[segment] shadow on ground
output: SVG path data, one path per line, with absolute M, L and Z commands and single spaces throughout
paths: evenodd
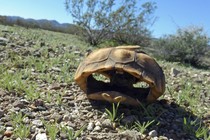
M 157 133 L 156 135 L 160 137 L 177 140 L 180 139 L 197 139 L 198 137 L 202 138 L 204 137 L 202 132 L 201 129 L 204 125 L 202 122 L 201 118 L 200 118 L 184 108 L 172 101 L 168 101 L 168 100 L 163 99 L 161 100 L 155 102 L 155 103 L 147 105 L 142 105 L 138 107 L 134 107 L 121 104 L 119 107 L 117 117 L 119 117 L 122 113 L 124 117 L 123 117 L 119 123 L 121 126 L 127 129 L 133 129 L 135 125 L 135 122 L 139 122 L 141 125 L 151 122 L 153 123 L 148 127 L 144 133 L 148 136 L 148 133 L 152 131 L 156 131 Z M 112 111 L 112 105 L 109 103 L 95 101 L 91 101 L 93 108 L 97 109 L 102 112 L 105 112 L 105 108 L 110 109 L 108 110 Z M 208 132 L 205 133 L 208 134 Z

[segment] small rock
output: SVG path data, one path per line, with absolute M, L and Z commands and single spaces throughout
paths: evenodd
M 12 131 L 8 130 L 7 129 L 4 133 L 4 136 L 8 137 L 12 137 L 10 136 L 14 133 Z
M 15 71 L 11 70 L 7 70 L 8 73 L 11 74 L 15 73 Z
M 83 101 L 87 98 L 85 94 L 79 94 L 77 97 L 77 101 Z
M 0 117 L 1 119 L 4 115 L 4 111 L 2 110 L 0 110 Z
M 59 90 L 61 88 L 60 84 L 56 83 L 54 83 L 48 88 L 51 90 Z
M 62 121 L 63 117 L 62 119 L 62 115 L 56 114 L 58 113 L 54 113 L 50 116 L 50 120 L 51 119 L 55 121 L 55 119 L 58 123 Z
M 23 122 L 27 124 L 31 123 L 30 122 L 30 119 L 28 117 L 24 117 L 26 118 L 23 118 Z
M 150 140 L 159 140 L 159 138 L 158 137 L 154 137 Z
M 202 84 L 203 80 L 199 79 L 196 79 L 195 82 L 199 84 Z
M 71 118 L 70 114 L 65 114 L 63 117 L 63 121 L 65 121 L 66 122 L 71 120 Z
M 159 136 L 159 140 L 168 140 L 168 138 L 164 136 Z
M 100 126 L 96 126 L 93 131 L 100 131 L 101 129 L 101 127 Z
M 157 137 L 158 134 L 156 130 L 153 130 L 149 132 L 148 135 L 153 138 L 153 137 Z
M 90 122 L 87 127 L 87 130 L 92 131 L 94 128 L 94 123 L 92 122 Z
M 0 38 L 0 45 L 6 45 L 9 40 L 5 38 L 1 37 Z
M 171 74 L 174 78 L 175 77 L 180 73 L 182 72 L 174 68 L 171 68 Z
M 125 125 L 129 125 L 133 123 L 137 120 L 136 116 L 132 115 L 128 116 L 122 119 L 121 122 Z
M 92 118 L 94 115 L 94 113 L 92 112 L 88 112 L 87 115 L 88 118 Z
M 101 126 L 101 124 L 98 120 L 95 124 L 95 126 Z
M 38 133 L 36 136 L 35 140 L 47 140 L 47 136 L 46 133 Z
M 61 69 L 57 67 L 53 67 L 51 68 L 53 71 L 60 72 L 61 70 Z
M 12 127 L 6 127 L 6 130 L 9 131 L 13 131 L 15 129 Z
M 34 105 L 37 107 L 38 106 L 44 106 L 44 101 L 42 99 L 38 99 L 34 101 Z
M 102 122 L 102 126 L 106 128 L 112 128 L 112 123 L 110 119 L 106 119 Z
M 18 101 L 16 101 L 13 103 L 14 107 L 23 108 L 25 107 L 24 103 L 21 103 L 23 102 L 16 100 Z
M 130 140 L 130 139 L 134 140 L 138 140 L 142 138 L 141 137 L 140 133 L 135 130 L 126 130 L 122 132 L 121 131 L 120 136 L 126 137 L 125 138 L 126 140 Z
M 74 51 L 73 53 L 76 55 L 82 56 L 82 53 L 79 51 Z
M 68 137 L 66 133 L 62 132 L 60 134 L 60 138 L 63 139 L 68 139 Z
M 43 122 L 40 120 L 34 120 L 33 119 L 32 124 L 38 127 L 42 127 L 43 126 Z

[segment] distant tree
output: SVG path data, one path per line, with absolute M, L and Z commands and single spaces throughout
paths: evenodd
M 176 34 L 171 35 L 167 35 L 163 37 L 156 41 L 155 45 L 156 47 L 158 57 L 163 58 L 170 61 L 176 61 L 190 64 L 194 66 L 198 66 L 198 67 L 202 65 L 202 59 L 208 54 L 209 50 L 208 44 L 210 43 L 210 39 L 205 33 L 203 27 L 190 26 L 189 27 L 180 29 L 178 29 Z
M 72 16 L 75 23 L 80 26 L 83 31 L 84 36 L 91 45 L 97 45 L 101 43 L 105 39 L 110 38 L 115 39 L 123 43 L 133 44 L 140 43 L 144 39 L 150 37 L 150 32 L 147 26 L 154 21 L 154 17 L 151 16 L 156 8 L 155 3 L 147 2 L 141 5 L 139 4 L 138 0 L 124 0 L 120 1 L 114 0 L 66 0 L 65 3 L 66 9 Z
M 0 24 L 5 25 L 7 24 L 7 17 L 5 16 L 0 16 Z

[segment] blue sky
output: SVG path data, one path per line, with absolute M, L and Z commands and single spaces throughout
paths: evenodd
M 175 33 L 178 28 L 190 26 L 202 26 L 208 35 L 209 37 L 210 35 L 210 0 L 152 0 L 157 3 L 157 8 L 154 15 L 158 17 L 155 23 L 151 28 L 154 37 L 159 37 L 165 34 L 171 34 Z M 44 19 L 56 20 L 61 23 L 72 23 L 71 15 L 66 12 L 64 5 L 65 0 L 0 0 L 0 15 L 16 16 L 20 16 L 25 18 Z M 145 1 L 147 0 L 142 0 Z

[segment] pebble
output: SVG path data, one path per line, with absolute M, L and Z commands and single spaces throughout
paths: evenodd
M 150 140 L 159 140 L 159 138 L 158 137 L 154 137 Z
M 175 77 L 180 73 L 182 72 L 180 71 L 175 68 L 171 68 L 171 74 L 174 78 Z
M 161 64 L 165 74 L 167 82 L 167 87 L 165 94 L 151 107 L 153 116 L 149 117 L 142 115 L 141 109 L 135 108 L 128 106 L 119 106 L 119 112 L 124 112 L 124 118 L 115 126 L 108 118 L 103 108 L 108 108 L 111 106 L 105 105 L 101 105 L 100 101 L 97 103 L 87 100 L 86 95 L 81 90 L 75 82 L 65 81 L 64 78 L 59 79 L 58 74 L 61 70 L 64 63 L 67 63 L 72 60 L 74 64 L 76 58 L 63 58 L 65 59 L 52 67 L 45 67 L 47 68 L 45 72 L 38 71 L 36 67 L 30 68 L 28 72 L 21 79 L 26 84 L 37 83 L 36 91 L 40 92 L 40 98 L 34 101 L 25 99 L 27 97 L 26 93 L 17 90 L 9 92 L 4 89 L 0 89 L 0 139 L 3 137 L 5 130 L 7 134 L 12 136 L 3 140 L 13 139 L 14 132 L 13 125 L 10 115 L 13 112 L 19 111 L 25 115 L 23 119 L 24 124 L 32 123 L 30 131 L 30 138 L 34 140 L 47 140 L 48 133 L 41 120 L 43 119 L 46 121 L 55 123 L 56 120 L 62 121 L 57 125 L 65 127 L 71 127 L 74 131 L 79 130 L 80 126 L 87 125 L 86 129 L 82 132 L 82 136 L 77 139 L 87 138 L 98 139 L 122 139 L 126 140 L 135 139 L 157 139 L 161 140 L 192 139 L 196 139 L 194 135 L 188 137 L 182 128 L 183 124 L 183 117 L 188 118 L 191 114 L 192 105 L 186 109 L 186 106 L 181 104 L 177 104 L 176 99 L 177 101 L 176 95 L 182 93 L 178 91 L 184 91 L 185 81 L 192 83 L 192 93 L 200 93 L 199 103 L 193 105 L 193 109 L 201 108 L 200 112 L 204 112 L 201 118 L 200 118 L 206 126 L 210 127 L 209 112 L 205 115 L 204 115 L 209 109 L 209 97 L 210 72 L 204 73 L 203 70 L 194 70 L 175 65 L 169 65 L 166 63 Z M 3 60 L 8 57 L 6 50 L 10 49 L 18 55 L 21 54 L 19 57 L 24 59 L 23 54 L 37 56 L 38 60 L 43 53 L 39 48 L 33 48 L 34 45 L 30 45 L 29 41 L 25 41 L 24 38 L 17 37 L 16 40 L 19 40 L 23 43 L 16 43 L 11 34 L 9 38 L 13 43 L 6 46 L 0 53 L 0 61 L 3 61 L 4 66 L 10 66 Z M 150 128 L 154 129 L 148 133 L 142 134 L 134 130 L 126 130 L 126 124 L 131 124 L 136 121 L 136 117 L 141 123 L 152 119 L 150 118 L 158 116 L 157 121 L 160 122 L 159 125 L 152 124 Z M 45 45 L 47 50 L 52 48 L 53 51 L 48 50 L 49 58 L 61 58 L 63 53 L 58 51 L 63 49 L 62 47 L 54 48 L 54 45 L 50 45 L 49 49 L 47 45 Z M 13 68 L 7 68 L 9 74 L 14 74 L 17 72 L 24 70 L 28 70 L 28 65 L 25 67 L 20 66 Z M 76 69 L 75 65 L 69 63 L 69 71 L 70 77 L 68 76 L 67 80 L 72 80 L 73 73 Z M 56 102 L 57 94 L 62 95 L 62 104 L 57 105 Z M 57 139 L 67 139 L 65 132 L 60 132 L 60 137 Z M 50 93 L 51 102 L 46 102 L 46 91 Z M 82 53 L 76 46 L 73 50 L 68 48 L 67 50 L 74 53 L 74 50 L 78 49 L 78 54 Z M 49 74 L 52 81 L 46 81 L 44 75 Z M 21 47 L 17 44 L 23 44 L 25 47 Z M 160 102 L 163 98 L 167 102 Z M 31 47 L 27 48 L 26 43 Z M 92 133 L 96 133 L 93 137 Z M 28 51 L 21 50 L 22 48 Z M 200 88 L 196 89 L 198 85 Z M 197 117 L 195 113 L 193 116 Z M 79 63 L 82 58 L 79 59 Z
M 27 124 L 31 123 L 30 122 L 30 119 L 28 117 L 24 117 L 26 118 L 23 118 L 23 122 Z
M 37 106 L 44 106 L 44 101 L 42 99 L 38 99 L 34 101 L 34 105 Z
M 94 131 L 100 131 L 101 129 L 101 127 L 100 126 L 96 126 L 93 130 Z
M 9 40 L 5 38 L 1 37 L 0 38 L 0 45 L 4 45 L 2 46 L 6 45 Z
M 66 114 L 64 115 L 63 116 L 63 121 L 67 122 L 71 120 L 71 115 L 70 114 Z
M 96 121 L 95 126 L 101 126 L 101 122 L 100 121 Z
M 89 122 L 88 127 L 87 125 L 87 130 L 92 131 L 94 128 L 94 123 L 93 122 Z
M 53 71 L 60 72 L 61 72 L 61 69 L 58 67 L 53 67 L 51 68 Z
M 125 117 L 121 120 L 122 124 L 126 125 L 130 125 L 134 123 L 137 119 L 137 117 L 133 115 L 129 115 L 131 116 L 127 116 Z
M 38 133 L 36 136 L 35 140 L 47 140 L 47 136 L 46 133 Z
M 106 119 L 102 122 L 102 126 L 106 128 L 112 128 L 112 123 L 110 119 Z
M 164 136 L 159 136 L 159 140 L 168 140 L 168 138 Z
M 13 131 L 7 130 L 4 132 L 4 136 L 9 137 L 11 137 L 13 133 Z
M 92 118 L 94 115 L 94 113 L 92 112 L 88 112 L 87 115 L 88 118 Z
M 0 117 L 1 119 L 4 115 L 4 111 L 2 110 L 0 110 Z
M 15 130 L 14 129 L 13 127 L 6 127 L 6 130 L 11 131 Z
M 149 132 L 148 135 L 153 138 L 153 137 L 157 137 L 158 134 L 156 130 L 153 130 Z
M 43 122 L 40 120 L 34 120 L 33 119 L 32 124 L 38 127 L 42 127 L 43 126 Z
M 25 107 L 25 104 L 20 101 L 15 101 L 13 104 L 14 107 L 23 108 Z
M 126 130 L 120 133 L 120 138 L 121 136 L 125 137 L 125 140 L 129 140 L 132 139 L 133 140 L 137 140 L 141 139 L 141 137 L 140 133 L 135 130 Z

